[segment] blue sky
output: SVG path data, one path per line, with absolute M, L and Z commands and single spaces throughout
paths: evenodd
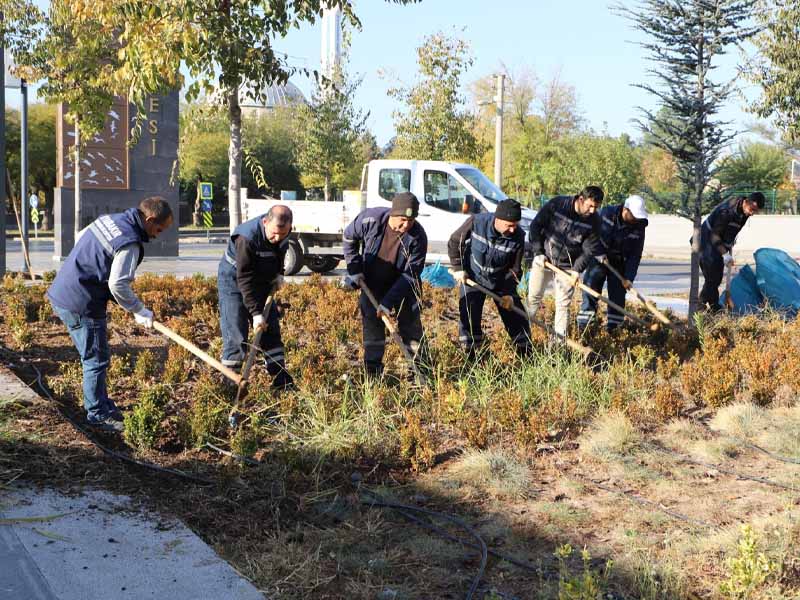
M 606 0 L 563 0 L 559 1 L 529 0 L 424 0 L 418 5 L 400 6 L 377 0 L 355 0 L 357 13 L 362 21 L 363 29 L 352 33 L 350 71 L 365 77 L 356 97 L 357 104 L 370 111 L 369 126 L 382 146 L 393 134 L 392 111 L 398 107 L 385 93 L 398 80 L 413 83 L 416 72 L 416 49 L 427 35 L 439 31 L 455 33 L 470 42 L 475 63 L 464 79 L 465 84 L 497 71 L 501 62 L 513 71 L 524 66 L 531 67 L 544 81 L 560 70 L 562 81 L 576 86 L 581 109 L 590 126 L 599 132 L 605 128 L 612 134 L 628 133 L 636 138 L 640 135 L 630 120 L 638 115 L 636 106 L 654 107 L 655 103 L 651 95 L 630 85 L 645 80 L 648 64 L 635 42 L 641 38 L 624 18 L 612 12 Z M 319 67 L 322 26 L 318 23 L 293 32 L 288 37 L 275 43 L 276 49 L 290 55 L 294 64 L 312 69 Z M 733 122 L 736 129 L 743 130 L 755 119 L 743 110 L 743 99 L 733 97 L 721 116 Z M 719 76 L 732 77 L 740 54 L 735 50 L 722 60 Z M 291 79 L 308 96 L 313 85 L 309 79 L 299 75 Z M 15 90 L 7 90 L 7 103 L 19 106 L 19 93 Z M 751 87 L 741 91 L 751 97 L 758 92 Z M 388 78 L 379 76 L 379 69 L 389 74 Z

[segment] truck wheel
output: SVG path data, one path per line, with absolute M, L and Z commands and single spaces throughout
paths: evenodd
M 295 239 L 290 239 L 288 244 L 284 262 L 284 269 L 285 275 L 289 276 L 294 275 L 300 271 L 304 265 L 302 249 L 299 243 Z
M 316 273 L 326 273 L 336 268 L 341 260 L 338 257 L 326 255 L 311 255 L 306 258 L 306 266 L 312 271 Z

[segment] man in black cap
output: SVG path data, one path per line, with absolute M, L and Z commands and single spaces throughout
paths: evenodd
M 416 220 L 420 204 L 413 194 L 407 192 L 394 195 L 391 208 L 369 208 L 361 212 L 344 230 L 344 254 L 348 272 L 345 283 L 354 290 L 366 285 L 380 304 L 377 311 L 363 292 L 360 298 L 360 308 L 362 316 L 365 370 L 369 376 L 381 376 L 383 369 L 383 358 L 385 347 L 385 328 L 381 317 L 395 311 L 400 336 L 415 361 L 419 360 L 423 333 L 420 315 L 421 278 L 427 251 L 427 237 L 422 227 Z
M 699 301 L 702 307 L 712 311 L 720 310 L 719 299 L 719 286 L 722 281 L 725 267 L 734 267 L 732 250 L 739 233 L 749 218 L 764 208 L 766 199 L 762 192 L 754 192 L 747 196 L 740 196 L 724 201 L 716 206 L 702 224 L 700 245 L 701 251 L 699 264 L 704 278 L 703 287 L 699 295 Z
M 512 308 L 524 309 L 516 288 L 520 281 L 526 236 L 519 226 L 521 218 L 521 206 L 516 200 L 506 199 L 499 203 L 495 213 L 483 213 L 468 218 L 463 225 L 452 234 L 448 243 L 448 251 L 453 277 L 461 284 L 460 289 L 459 311 L 460 315 L 459 340 L 470 358 L 474 358 L 484 339 L 481 323 L 485 294 L 465 284 L 467 277 L 501 296 L 501 300 L 495 302 L 502 321 L 518 353 L 523 356 L 529 354 L 531 349 L 529 320 Z

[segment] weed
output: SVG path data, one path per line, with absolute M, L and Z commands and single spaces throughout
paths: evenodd
M 478 450 L 466 451 L 449 470 L 448 474 L 459 483 L 483 491 L 496 498 L 510 498 L 515 499 L 524 497 L 530 488 L 531 478 L 528 468 L 508 453 L 501 450 L 482 451 Z
M 765 414 L 764 410 L 757 406 L 747 403 L 737 403 L 720 409 L 714 417 L 710 424 L 713 429 L 724 432 L 735 437 L 746 439 L 753 439 L 765 423 Z
M 638 448 L 641 442 L 641 437 L 627 416 L 618 412 L 609 412 L 597 418 L 581 440 L 581 447 L 586 449 L 592 455 L 605 459 L 614 459 L 628 456 Z
M 572 572 L 567 563 L 573 552 L 573 548 L 568 544 L 564 544 L 556 549 L 554 554 L 558 561 L 559 573 L 558 600 L 600 600 L 607 587 L 608 581 L 613 565 L 612 561 L 607 561 L 602 572 L 596 571 L 590 565 L 591 557 L 585 547 L 581 552 L 582 566 L 582 571 L 576 574 Z
M 755 532 L 750 524 L 742 525 L 741 531 L 742 535 L 737 546 L 737 555 L 726 562 L 728 573 L 728 579 L 720 585 L 720 591 L 726 598 L 741 599 L 748 598 L 765 583 L 770 576 L 776 571 L 777 565 L 762 552 L 758 552 L 758 545 Z
M 248 457 L 254 456 L 258 449 L 260 440 L 259 433 L 255 427 L 247 426 L 243 426 L 236 429 L 232 434 L 230 438 L 230 446 L 232 452 L 241 456 Z

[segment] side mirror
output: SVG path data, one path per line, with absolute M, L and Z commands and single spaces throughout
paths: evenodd
M 464 198 L 462 205 L 462 214 L 475 214 L 475 207 L 476 203 L 473 195 L 467 194 Z

